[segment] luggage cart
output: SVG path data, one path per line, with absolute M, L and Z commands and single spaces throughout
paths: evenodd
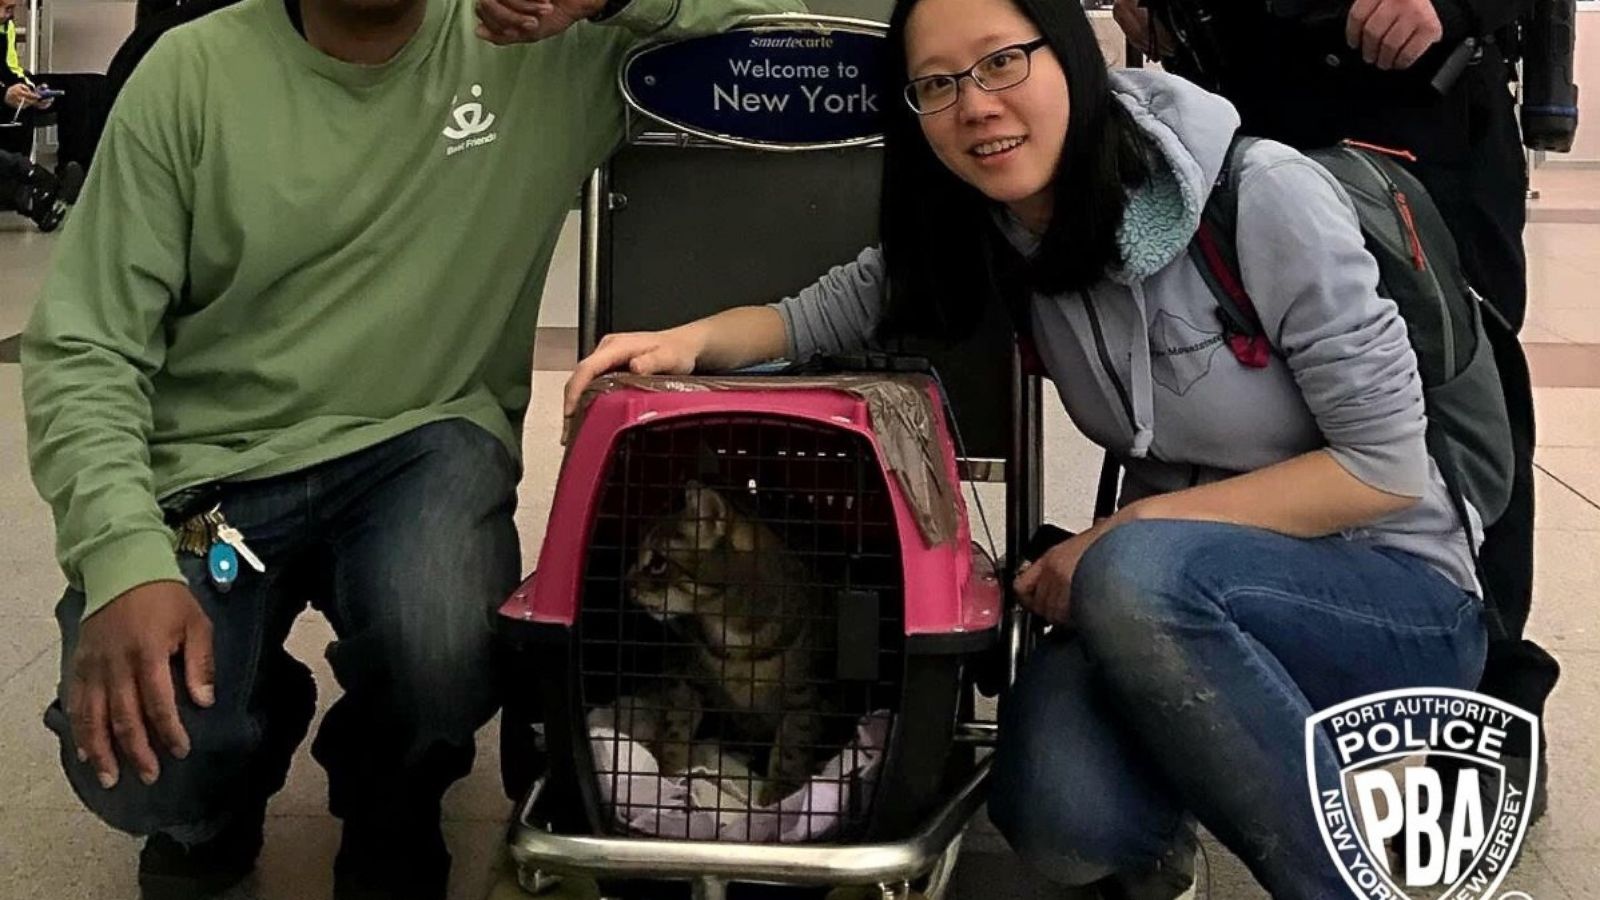
M 1000 562 L 966 549 L 984 524 L 961 498 L 972 483 L 1005 484 L 1005 558 L 1013 559 L 1040 521 L 1040 390 L 1017 356 L 1003 312 L 994 311 L 981 330 L 958 346 L 907 345 L 944 379 L 895 371 L 901 363 L 858 359 L 876 374 L 802 378 L 620 379 L 592 393 L 563 465 L 540 569 L 501 609 L 501 623 L 512 647 L 505 721 L 508 764 L 534 753 L 534 728 L 549 765 L 507 785 L 523 797 L 507 835 L 522 887 L 537 895 L 568 874 L 596 878 L 608 897 L 670 882 L 705 900 L 738 895 L 748 885 L 867 888 L 883 898 L 944 895 L 967 823 L 983 801 L 995 724 L 973 714 L 978 684 L 991 695 L 1009 685 L 1036 629 L 1006 594 Z M 733 44 L 776 48 L 810 35 L 839 45 L 883 36 L 882 24 L 828 16 L 773 16 L 712 38 L 639 51 L 620 75 L 633 111 L 627 145 L 588 180 L 583 197 L 579 348 L 585 354 L 607 333 L 668 327 L 724 308 L 786 297 L 875 241 L 879 140 L 871 131 L 796 138 L 785 122 L 756 123 L 757 140 L 670 115 L 636 96 L 649 83 L 690 77 Z M 641 711 L 660 730 L 673 719 L 662 662 L 684 639 L 631 607 L 645 533 L 700 503 L 686 484 L 718 491 L 736 516 L 770 525 L 829 577 L 809 576 L 834 603 L 827 670 L 815 680 L 844 684 L 851 699 L 832 703 L 834 732 L 878 733 L 867 768 L 859 767 L 861 742 L 835 737 L 829 779 L 784 798 L 765 820 L 747 795 L 746 818 L 730 829 L 725 787 L 742 779 L 754 795 L 760 755 L 739 759 L 737 777 L 725 771 L 722 745 L 737 745 L 737 731 L 720 731 L 710 803 L 667 806 L 659 773 L 670 742 L 631 740 Z M 923 541 L 913 495 L 887 452 L 864 391 L 886 387 L 925 414 L 955 533 L 938 542 Z M 849 795 L 816 826 L 815 795 Z M 735 711 L 711 708 L 705 715 L 722 730 Z M 928 603 L 927 584 L 955 587 Z M 816 563 L 835 551 L 848 562 L 830 567 Z M 665 790 L 694 791 L 686 777 Z

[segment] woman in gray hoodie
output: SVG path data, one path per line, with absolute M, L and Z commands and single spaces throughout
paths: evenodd
M 890 28 L 891 72 L 904 72 L 904 97 L 887 122 L 882 247 L 869 249 L 795 297 L 769 307 L 742 307 L 663 333 L 609 335 L 568 382 L 568 410 L 591 378 L 620 366 L 642 373 L 729 369 L 769 359 L 848 351 L 915 331 L 958 336 L 991 303 L 1007 303 L 1079 429 L 1126 463 L 1120 511 L 1058 546 L 1020 575 L 1015 586 L 1026 607 L 1063 627 L 1030 659 L 1003 709 L 990 816 L 1027 862 L 1089 897 L 1176 897 L 1191 882 L 1195 818 L 1235 851 L 1276 898 L 1350 897 L 1324 845 L 1308 785 L 1304 726 L 1312 713 L 1363 694 L 1414 686 L 1473 687 L 1483 665 L 1486 637 L 1468 542 L 1425 444 L 1424 404 L 1415 359 L 1395 304 L 1377 294 L 1378 275 L 1347 196 L 1326 171 L 1282 144 L 1253 142 L 1238 164 L 1240 271 L 1274 353 L 1247 367 L 1229 351 L 1211 292 L 1185 252 L 1239 122 L 1228 102 L 1175 77 L 1144 71 L 1107 72 L 1082 7 L 1058 0 L 902 0 Z M 1314 759 L 1323 778 L 1337 777 L 1333 747 L 1321 738 Z

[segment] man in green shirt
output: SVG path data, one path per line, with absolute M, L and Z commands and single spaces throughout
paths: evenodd
M 45 718 L 61 737 L 63 767 L 85 805 L 116 827 L 148 837 L 139 861 L 145 897 L 209 897 L 242 878 L 255 863 L 266 799 L 280 787 L 315 707 L 310 672 L 281 647 L 293 619 L 309 602 L 329 617 L 338 636 L 327 655 L 342 688 L 312 747 L 329 774 L 331 810 L 345 822 L 334 878 L 338 897 L 443 897 L 449 864 L 438 822 L 441 793 L 472 766 L 474 733 L 498 706 L 489 663 L 493 609 L 518 580 L 519 552 L 512 517 L 539 299 L 559 229 L 578 184 L 622 138 L 623 107 L 614 76 L 625 53 L 644 39 L 715 30 L 746 14 L 799 8 L 786 0 L 489 0 L 280 0 L 245 0 L 164 35 L 122 91 L 22 343 L 24 395 L 34 482 L 56 513 L 59 559 L 71 585 L 57 608 L 63 636 L 61 693 Z

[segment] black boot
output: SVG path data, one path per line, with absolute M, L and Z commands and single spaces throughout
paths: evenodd
M 1539 718 L 1538 776 L 1531 786 L 1529 827 L 1542 818 L 1548 807 L 1548 761 L 1545 722 L 1546 703 L 1560 676 L 1560 663 L 1540 646 L 1526 639 L 1491 642 L 1478 692 L 1505 701 Z M 1502 752 L 1508 775 L 1525 781 L 1532 764 L 1532 747 L 1519 736 L 1504 744 Z
M 431 818 L 373 820 L 353 819 L 345 821 L 340 848 L 334 863 L 334 900 L 445 900 L 452 857 L 446 848 L 439 820 L 436 814 Z
M 186 846 L 164 835 L 154 835 L 147 839 L 140 854 L 138 878 L 142 900 L 203 900 L 221 895 L 250 874 L 262 847 L 265 806 L 260 804 L 234 819 L 214 837 L 200 844 Z
M 59 227 L 69 206 L 77 201 L 85 176 L 83 169 L 76 163 L 67 163 L 56 175 L 39 166 L 34 166 L 28 176 L 25 192 L 25 203 L 19 205 L 19 211 L 34 221 L 41 232 L 51 233 Z

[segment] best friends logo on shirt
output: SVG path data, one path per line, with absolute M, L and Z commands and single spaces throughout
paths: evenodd
M 446 148 L 446 156 L 452 156 L 463 150 L 493 142 L 498 133 L 490 131 L 496 120 L 495 114 L 486 110 L 484 104 L 478 102 L 484 92 L 481 85 L 473 84 L 470 89 L 472 99 L 464 103 L 457 103 L 459 97 L 452 97 L 451 122 L 442 131 L 443 136 L 454 142 Z

